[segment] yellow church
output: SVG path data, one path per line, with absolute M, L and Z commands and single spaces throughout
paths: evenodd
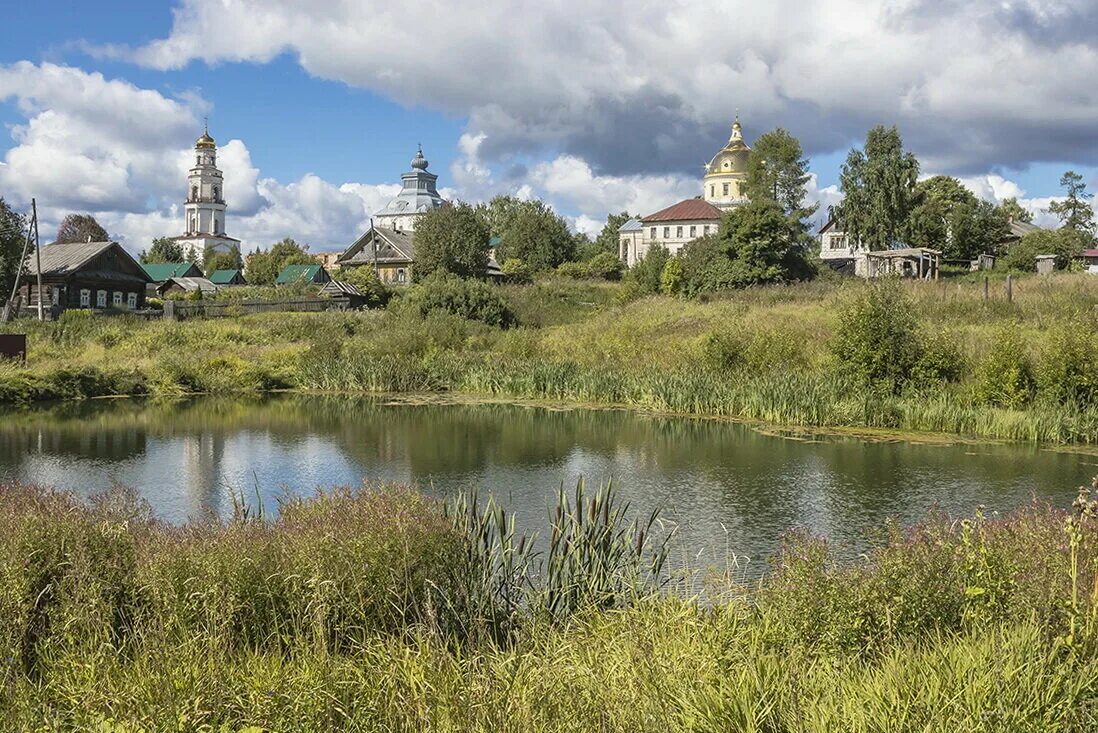
M 653 245 L 659 244 L 675 255 L 690 241 L 716 231 L 723 213 L 731 208 L 747 203 L 746 193 L 748 162 L 751 150 L 744 140 L 741 124 L 737 115 L 729 140 L 704 167 L 701 196 L 685 200 L 639 219 L 632 219 L 619 228 L 620 258 L 630 268 L 644 257 Z

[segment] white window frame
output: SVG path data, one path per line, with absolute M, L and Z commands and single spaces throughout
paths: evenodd
M 683 232 L 684 230 L 682 226 L 677 226 L 676 231 L 676 238 L 681 239 L 683 236 Z
M 91 308 L 91 289 L 80 289 L 80 308 Z
M 651 227 L 650 238 L 654 241 L 657 237 L 657 227 Z
M 121 307 L 123 300 L 123 293 L 119 291 L 114 291 L 112 297 L 112 305 L 115 307 Z
M 131 310 L 135 310 L 137 306 L 137 293 L 131 292 L 127 294 L 127 307 Z
M 663 229 L 663 236 L 665 240 L 670 239 L 670 231 L 671 231 L 669 226 L 665 226 Z
M 406 283 L 406 273 L 404 268 L 399 268 L 397 271 L 397 283 Z
M 107 290 L 97 290 L 96 295 L 96 308 L 107 308 Z

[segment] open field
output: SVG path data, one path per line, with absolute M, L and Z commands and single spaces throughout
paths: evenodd
M 398 486 L 334 492 L 285 504 L 274 521 L 242 509 L 234 520 L 169 528 L 150 519 L 147 508 L 120 492 L 87 506 L 49 490 L 6 485 L 0 492 L 0 724 L 4 730 L 186 731 L 898 731 L 1093 731 L 1098 724 L 1098 538 L 1094 505 L 1063 511 L 1035 505 L 998 519 L 931 517 L 918 527 L 881 526 L 863 561 L 838 565 L 823 540 L 792 534 L 764 579 L 747 587 L 736 582 L 735 567 L 693 569 L 705 591 L 686 595 L 678 572 L 649 564 L 670 539 L 642 537 L 610 493 L 592 492 L 578 500 L 563 496 L 553 523 L 562 537 L 540 558 L 529 554 L 496 512 L 442 507 Z
M 67 316 L 56 324 L 19 323 L 3 329 L 29 328 L 29 366 L 0 365 L 0 404 L 121 394 L 173 395 L 195 392 L 228 393 L 285 389 L 392 392 L 438 392 L 634 406 L 682 413 L 731 416 L 774 424 L 959 434 L 976 437 L 1059 443 L 1098 443 L 1098 277 L 1065 274 L 1054 278 L 1026 277 L 1015 282 L 1013 303 L 1006 302 L 1003 282 L 992 284 L 992 300 L 984 302 L 982 278 L 901 284 L 923 357 L 902 389 L 866 385 L 836 353 L 835 340 L 841 317 L 868 286 L 862 282 L 834 281 L 743 290 L 704 303 L 655 296 L 621 304 L 621 286 L 553 280 L 526 287 L 501 288 L 516 325 L 504 330 L 437 311 L 424 316 L 398 308 L 360 313 L 276 314 L 178 324 Z

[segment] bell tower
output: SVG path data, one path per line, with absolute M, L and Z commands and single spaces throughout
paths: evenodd
M 216 166 L 216 143 L 209 134 L 207 126 L 202 136 L 195 142 L 195 164 L 188 173 L 188 193 L 184 207 L 185 215 L 185 233 L 190 236 L 201 234 L 219 236 L 224 234 L 226 205 L 223 198 L 223 174 Z

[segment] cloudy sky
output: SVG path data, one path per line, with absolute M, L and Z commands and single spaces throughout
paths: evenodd
M 181 234 L 186 171 L 207 114 L 226 177 L 227 231 L 253 249 L 289 235 L 319 251 L 342 249 L 390 196 L 420 142 L 448 197 L 477 201 L 501 192 L 545 198 L 581 230 L 597 231 L 609 211 L 647 213 L 700 192 L 700 167 L 727 139 L 730 121 L 739 111 L 748 140 L 780 124 L 801 139 L 812 160 L 812 194 L 825 204 L 836 201 L 838 169 L 847 151 L 875 124 L 896 124 L 928 174 L 953 173 L 986 199 L 1016 196 L 1040 215 L 1067 167 L 1077 169 L 1095 188 L 1098 143 L 1098 5 L 1091 0 L 909 0 L 886 2 L 759 0 L 420 0 L 414 4 L 362 0 L 98 0 L 94 3 L 4 1 L 0 37 L 0 196 L 22 209 L 35 196 L 42 207 L 44 233 L 69 211 L 90 212 L 135 252 L 156 236 Z

